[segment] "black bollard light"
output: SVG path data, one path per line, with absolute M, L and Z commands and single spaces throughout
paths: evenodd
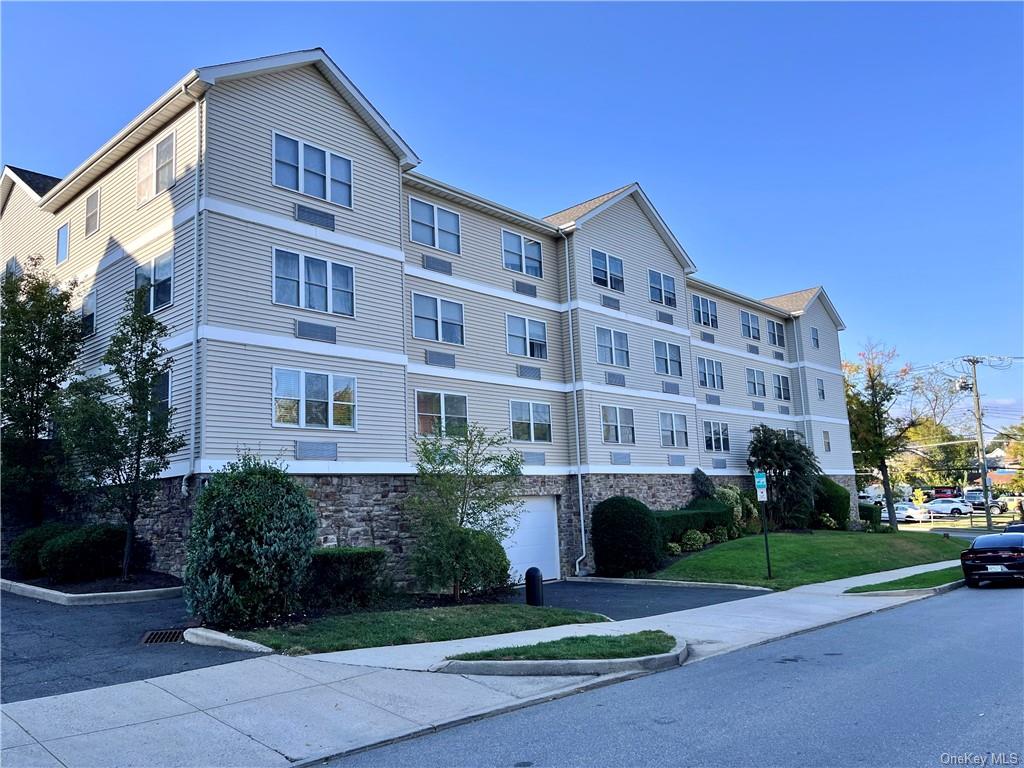
M 543 606 L 543 587 L 542 574 L 539 568 L 535 567 L 531 567 L 526 572 L 525 579 L 526 603 L 531 606 Z

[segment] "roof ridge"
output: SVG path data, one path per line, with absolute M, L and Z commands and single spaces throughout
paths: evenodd
M 585 212 L 592 208 L 596 208 L 600 203 L 612 197 L 637 184 L 638 183 L 634 181 L 588 199 L 569 206 L 546 216 L 542 217 L 542 219 L 549 222 L 559 219 L 560 215 L 572 211 L 578 210 Z M 564 223 L 573 219 L 566 219 Z

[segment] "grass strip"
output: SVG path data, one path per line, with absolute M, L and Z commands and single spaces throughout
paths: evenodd
M 591 635 L 570 637 L 524 646 L 502 648 L 456 655 L 448 658 L 455 660 L 496 660 L 501 661 L 524 660 L 561 660 L 633 658 L 670 652 L 677 642 L 674 637 L 660 630 L 649 630 L 623 635 Z
M 963 578 L 962 570 L 959 566 L 951 567 L 917 574 L 890 581 L 867 585 L 862 585 L 848 589 L 845 593 L 860 593 L 893 590 L 930 588 L 944 585 L 959 580 Z

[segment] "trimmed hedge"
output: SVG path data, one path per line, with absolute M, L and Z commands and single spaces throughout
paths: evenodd
M 839 525 L 843 525 L 849 519 L 850 505 L 850 491 L 823 474 L 817 478 L 814 494 L 814 502 L 816 517 L 828 516 Z
M 881 524 L 881 508 L 871 503 L 859 502 L 858 509 L 859 516 L 862 521 L 866 522 L 878 528 Z
M 49 541 L 75 529 L 72 525 L 59 522 L 50 522 L 30 529 L 19 536 L 11 543 L 10 558 L 12 564 L 17 570 L 21 578 L 30 579 L 41 576 L 43 572 L 39 560 L 40 551 Z
M 716 495 L 716 487 L 713 481 L 698 467 L 694 472 L 692 478 L 692 487 L 695 499 L 696 500 L 714 499 Z
M 54 582 L 88 581 L 120 574 L 126 533 L 124 528 L 103 524 L 82 527 L 60 535 L 47 542 L 39 552 L 39 562 L 43 572 Z
M 365 606 L 381 593 L 385 572 L 387 552 L 383 549 L 374 547 L 331 547 L 314 549 L 307 575 L 304 602 L 308 607 L 319 608 L 353 605 Z
M 593 509 L 591 531 L 595 563 L 599 575 L 616 577 L 633 572 L 649 572 L 658 569 L 665 544 L 655 516 L 646 505 L 634 498 L 619 496 L 609 498 L 597 504 Z
M 692 529 L 709 531 L 719 526 L 727 527 L 735 522 L 731 506 L 718 500 L 700 499 L 690 508 L 679 510 L 661 510 L 653 513 L 661 534 L 662 542 L 679 541 L 685 532 Z

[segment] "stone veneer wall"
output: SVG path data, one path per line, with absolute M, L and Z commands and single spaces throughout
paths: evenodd
M 850 493 L 850 504 L 849 521 L 857 526 L 861 525 L 860 524 L 858 509 L 857 489 L 854 475 L 828 475 L 832 480 L 846 488 Z

